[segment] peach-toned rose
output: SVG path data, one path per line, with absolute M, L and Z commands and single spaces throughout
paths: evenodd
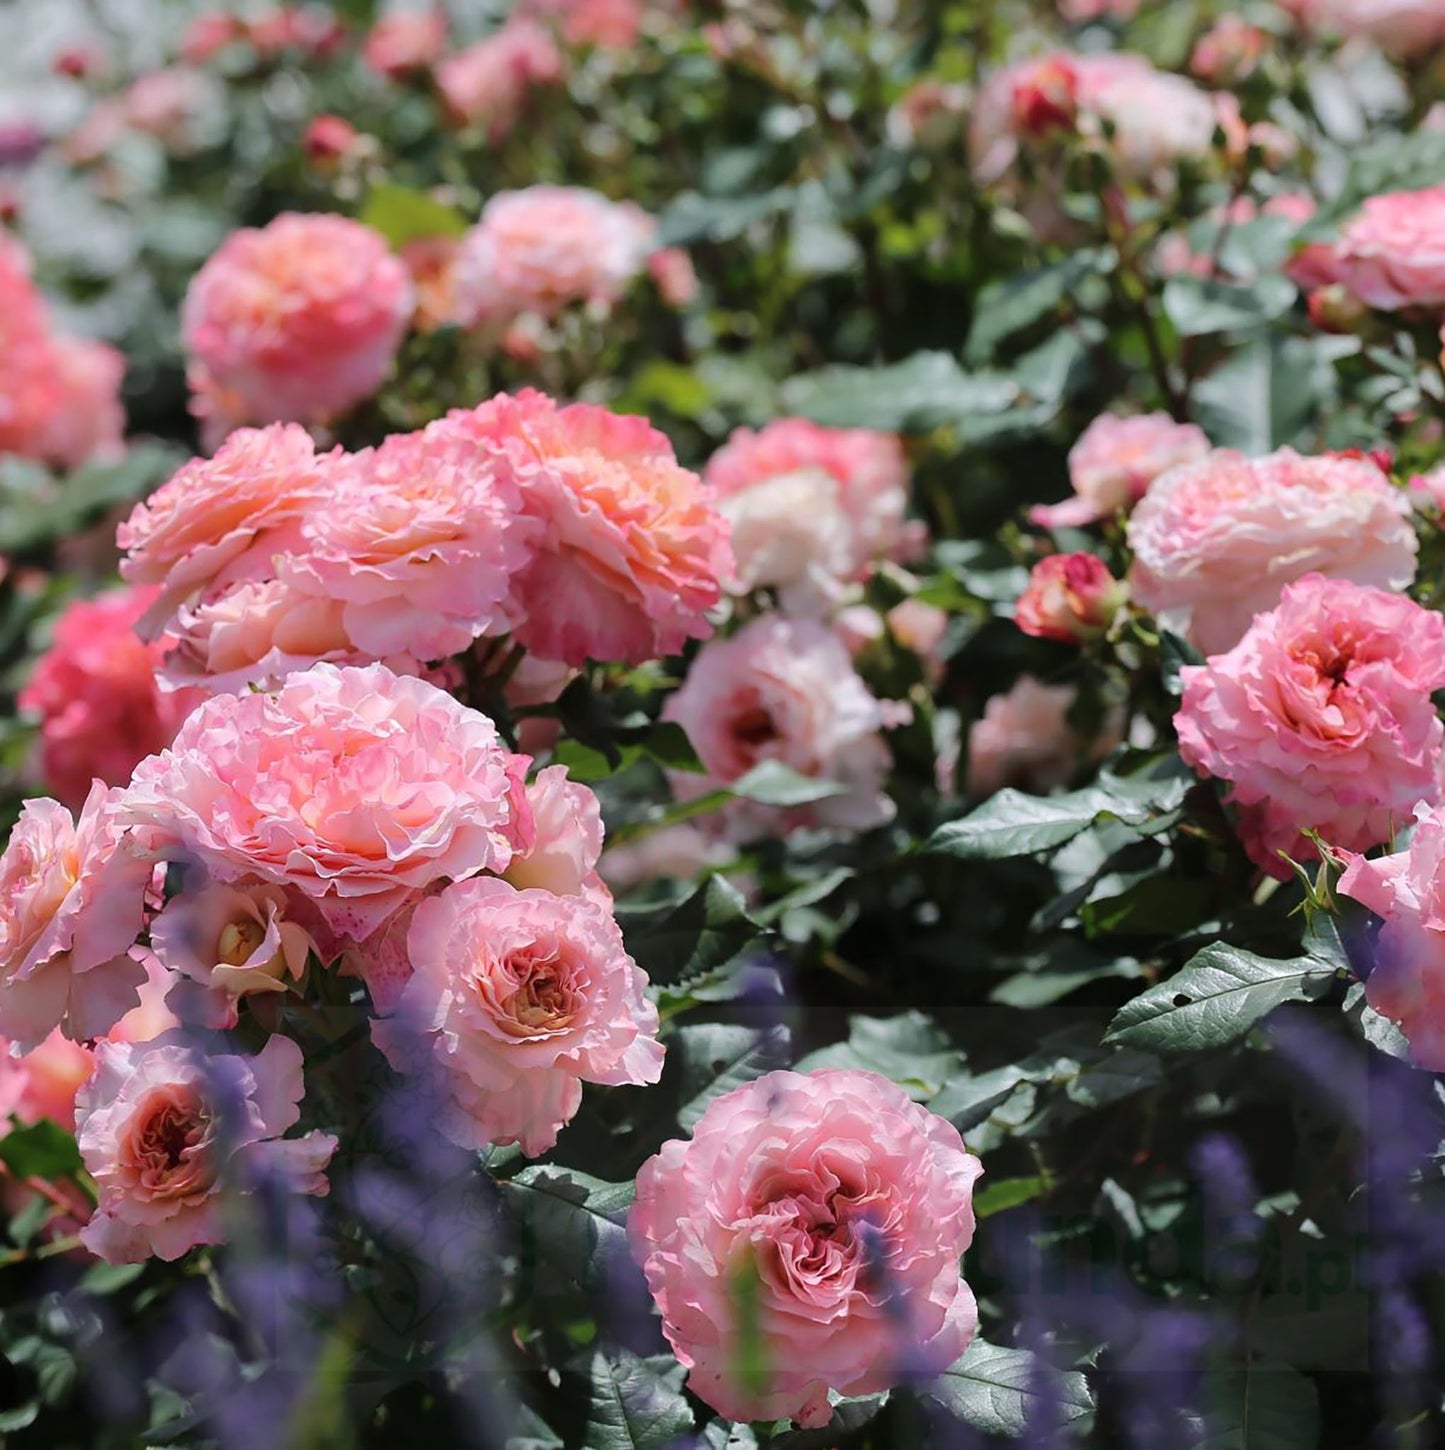
M 984 797 L 1007 785 L 1043 794 L 1068 782 L 1085 760 L 1104 756 L 1119 740 L 1119 722 L 1112 717 L 1106 720 L 1098 738 L 1090 745 L 1069 722 L 1068 715 L 1078 694 L 1071 685 L 1052 686 L 1025 675 L 1008 692 L 990 697 L 981 718 L 973 726 L 968 736 L 967 789 L 971 796 Z
M 97 1048 L 95 1072 L 77 1098 L 77 1143 L 100 1195 L 96 1214 L 80 1234 L 86 1248 L 111 1263 L 139 1262 L 152 1255 L 174 1261 L 195 1245 L 224 1243 L 223 1195 L 244 1196 L 264 1184 L 283 1183 L 293 1192 L 323 1196 L 329 1189 L 324 1171 L 338 1143 L 334 1137 L 316 1130 L 289 1141 L 281 1136 L 298 1121 L 303 1090 L 301 1049 L 287 1037 L 272 1036 L 257 1056 L 203 1054 L 177 1033 L 146 1044 L 103 1043 Z
M 491 35 L 440 62 L 434 71 L 437 88 L 449 117 L 458 124 L 479 127 L 493 143 L 504 138 L 521 119 L 532 91 L 560 83 L 564 73 L 563 58 L 546 30 L 526 19 L 513 18 Z
M 604 833 L 600 804 L 593 790 L 569 779 L 565 766 L 548 766 L 526 788 L 526 802 L 532 818 L 533 829 L 531 842 L 519 844 L 503 877 L 517 889 L 537 888 L 560 895 L 595 894 L 605 901 L 610 895 L 596 870 L 602 852 Z
M 500 395 L 469 412 L 453 412 L 449 420 L 491 454 L 498 480 L 519 488 L 524 513 L 542 525 L 531 559 L 514 578 L 516 639 L 544 658 L 579 667 L 587 659 L 636 663 L 678 651 L 689 638 L 705 638 L 711 631 L 704 614 L 716 604 L 732 565 L 724 525 L 698 477 L 677 464 L 668 439 L 644 420 L 583 403 L 564 407 L 528 389 L 515 396 Z
M 88 1048 L 68 1038 L 57 1028 L 29 1052 L 19 1056 L 13 1055 L 5 1039 L 0 1039 L 0 1123 L 8 1124 L 11 1115 L 25 1126 L 46 1118 L 70 1132 L 74 1129 L 76 1093 L 92 1072 L 93 1054 Z
M 854 669 L 845 645 L 829 628 L 813 620 L 762 615 L 730 638 L 713 641 L 699 652 L 682 687 L 668 701 L 662 714 L 683 727 L 706 771 L 706 776 L 678 776 L 675 788 L 697 794 L 733 783 L 763 761 L 776 760 L 805 776 L 838 784 L 841 793 L 806 805 L 785 809 L 737 800 L 725 808 L 729 833 L 736 839 L 749 839 L 780 826 L 820 825 L 852 830 L 868 829 L 891 819 L 895 808 L 882 788 L 891 760 L 881 734 L 887 716 Z
M 209 699 L 186 721 L 170 749 L 142 763 L 125 795 L 126 818 L 166 829 L 221 884 L 251 878 L 285 887 L 311 902 L 336 937 L 364 940 L 430 884 L 487 870 L 505 870 L 512 854 L 508 833 L 514 821 L 508 762 L 492 722 L 421 679 L 398 677 L 382 665 L 342 669 L 322 663 L 289 677 L 277 694 Z
M 144 967 L 129 954 L 140 932 L 155 857 L 150 838 L 129 834 L 118 810 L 118 794 L 97 782 L 76 820 L 53 799 L 26 800 L 0 860 L 0 1032 L 27 1051 L 35 1047 L 58 1025 L 75 1040 L 98 1036 L 109 1030 L 138 1000 L 136 988 L 147 976 Z
M 1080 436 L 1069 453 L 1069 473 L 1076 496 L 1057 505 L 1038 505 L 1029 511 L 1029 521 L 1046 528 L 1085 526 L 1132 507 L 1147 491 L 1153 480 L 1173 467 L 1205 457 L 1211 448 L 1205 433 L 1193 424 L 1178 424 L 1164 412 L 1132 417 L 1098 416 Z
M 411 276 L 417 301 L 414 326 L 422 330 L 435 330 L 451 321 L 456 311 L 454 291 L 455 265 L 460 248 L 460 239 L 449 236 L 436 236 L 415 239 L 403 245 L 398 252 Z
M 232 434 L 212 459 L 192 459 L 133 512 L 117 531 L 117 544 L 125 554 L 120 566 L 121 575 L 135 583 L 161 586 L 158 598 L 141 621 L 142 632 L 152 638 L 179 606 L 206 591 L 218 590 L 236 582 L 270 576 L 272 558 L 298 544 L 301 517 L 324 502 L 335 457 L 318 460 L 310 436 L 297 425 L 274 425 L 260 430 L 242 429 Z
M 1338 882 L 1339 893 L 1357 900 L 1385 921 L 1376 941 L 1373 965 L 1365 984 L 1366 1000 L 1376 1012 L 1402 1025 L 1416 1065 L 1433 1072 L 1445 1071 L 1445 815 L 1439 806 L 1419 806 L 1409 847 L 1374 861 L 1355 855 Z
M 652 1083 L 660 1076 L 664 1051 L 656 1039 L 658 1012 L 645 995 L 647 979 L 628 954 L 608 909 L 589 895 L 558 895 L 539 889 L 518 890 L 502 880 L 478 878 L 454 884 L 417 905 L 406 941 L 414 972 L 401 994 L 395 1015 L 373 1025 L 376 1044 L 401 1070 L 438 1071 L 449 1102 L 441 1130 L 465 1148 L 517 1141 L 528 1156 L 546 1152 L 580 1105 L 583 1083 Z
M 1357 852 L 1385 842 L 1408 824 L 1415 804 L 1439 801 L 1444 732 L 1430 694 L 1445 685 L 1445 619 L 1401 596 L 1311 574 L 1284 589 L 1278 608 L 1259 616 L 1233 650 L 1180 672 L 1185 691 L 1175 721 L 1182 757 L 1200 773 L 1230 782 L 1229 799 L 1238 806 L 1239 833 L 1252 858 L 1271 874 L 1286 880 L 1291 873 L 1280 852 L 1299 860 L 1318 857 L 1304 830 L 1318 831 L 1330 845 Z
M 466 426 L 445 418 L 416 433 L 389 437 L 377 450 L 349 457 L 336 468 L 328 506 L 308 513 L 295 554 L 279 561 L 279 578 L 302 591 L 342 603 L 342 625 L 357 650 L 378 658 L 402 654 L 429 661 L 462 652 L 480 635 L 505 633 L 513 622 L 508 607 L 513 578 L 526 567 L 543 525 L 523 511 L 519 483 L 494 464 L 492 451 Z
M 1026 589 L 1017 602 L 1014 619 L 1022 631 L 1036 637 L 1079 643 L 1099 637 L 1108 629 L 1124 599 L 1124 590 L 1099 557 L 1085 553 L 1050 555 L 1034 566 Z
M 671 1140 L 641 1168 L 627 1230 L 675 1354 L 689 1372 L 689 1388 L 722 1415 L 736 1421 L 793 1419 L 807 1429 L 826 1426 L 834 1414 L 829 1391 L 848 1397 L 880 1393 L 910 1374 L 936 1373 L 959 1359 L 977 1329 L 977 1310 L 958 1263 L 974 1232 L 973 1187 L 983 1168 L 951 1124 L 911 1101 L 898 1086 L 871 1072 L 773 1072 L 717 1098 L 706 1108 L 689 1141 Z
M 197 411 L 215 438 L 239 424 L 281 421 L 324 423 L 374 394 L 386 378 L 414 307 L 410 275 L 379 234 L 358 222 L 337 215 L 287 213 L 262 228 L 234 231 L 191 281 L 182 309 L 182 329 Z
M 110 785 L 125 785 L 138 761 L 168 745 L 180 723 L 199 700 L 192 692 L 168 693 L 158 687 L 155 674 L 163 653 L 161 646 L 144 644 L 135 632 L 136 622 L 155 597 L 155 589 L 142 587 L 112 590 L 94 600 L 79 600 L 68 606 L 55 623 L 51 646 L 39 661 L 17 701 L 21 710 L 40 718 L 40 767 L 50 789 L 68 808 L 79 808 L 96 778 Z
M 525 312 L 551 318 L 572 303 L 588 302 L 604 308 L 617 302 L 646 265 L 656 224 L 645 213 L 582 188 L 541 185 L 495 194 L 487 203 L 478 224 L 465 236 L 453 270 L 456 319 L 466 326 L 503 325 Z
M 419 11 L 399 11 L 383 16 L 368 31 L 362 50 L 362 59 L 374 72 L 395 80 L 427 69 L 440 58 L 446 46 L 448 27 L 446 12 L 440 7 Z
M 1405 494 L 1392 486 L 1375 462 L 1330 455 L 1310 459 L 1285 449 L 1253 460 L 1229 450 L 1217 450 L 1203 460 L 1171 470 L 1155 482 L 1130 519 L 1127 538 L 1135 556 L 1129 579 L 1132 598 L 1206 654 L 1225 651 L 1239 640 L 1255 614 L 1274 607 L 1284 585 L 1312 571 L 1386 589 L 1402 589 L 1414 579 L 1417 543 Z

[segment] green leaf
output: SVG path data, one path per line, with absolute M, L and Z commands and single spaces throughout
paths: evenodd
M 704 196 L 696 192 L 683 192 L 664 209 L 658 221 L 657 242 L 658 246 L 683 246 L 705 241 L 718 242 L 736 240 L 754 225 L 790 208 L 795 196 L 791 187 L 780 187 L 765 192 L 736 196 Z
M 834 781 L 806 776 L 777 760 L 764 760 L 728 786 L 728 794 L 762 804 L 783 807 L 793 807 L 846 794 L 846 787 Z
M 1097 782 L 1079 790 L 1046 797 L 1030 795 L 1008 787 L 998 792 L 968 816 L 940 826 L 924 845 L 927 852 L 963 859 L 1000 859 L 1050 850 L 1066 843 L 1099 821 L 1116 820 L 1147 835 L 1173 826 L 1188 783 L 1177 759 L 1167 759 L 1133 776 L 1102 774 Z
M 0 1161 L 18 1178 L 36 1177 L 51 1180 L 80 1173 L 83 1166 L 74 1136 L 46 1118 L 28 1126 L 16 1127 L 0 1141 Z
M 947 353 L 922 351 L 901 362 L 878 367 L 834 366 L 795 376 L 783 384 L 781 397 L 784 409 L 830 427 L 866 427 L 898 432 L 925 432 L 938 427 L 964 425 L 971 419 L 1003 414 L 1021 395 L 1016 382 L 1000 374 L 969 374 Z
M 976 1217 L 982 1219 L 1031 1201 L 1046 1191 L 1048 1184 L 1043 1177 L 1015 1177 L 989 1183 L 974 1196 L 973 1204 Z
M 1408 1039 L 1398 1024 L 1376 1012 L 1366 1002 L 1364 984 L 1356 982 L 1350 986 L 1341 1009 L 1356 1032 L 1373 1047 L 1389 1056 L 1406 1061 L 1412 1060 Z
M 1180 335 L 1186 337 L 1256 328 L 1276 319 L 1288 311 L 1295 301 L 1298 288 L 1287 278 L 1277 273 L 1263 275 L 1247 283 L 1232 283 L 1186 274 L 1171 277 L 1165 286 L 1163 296 L 1164 311 Z
M 1321 405 L 1329 402 L 1332 388 L 1332 371 L 1313 341 L 1271 335 L 1237 351 L 1193 389 L 1200 424 L 1216 444 L 1256 456 L 1299 441 Z
M 687 899 L 674 907 L 641 911 L 618 911 L 630 954 L 648 975 L 653 988 L 683 989 L 702 980 L 735 958 L 764 933 L 748 914 L 743 896 L 722 877 L 714 875 L 699 885 Z
M 454 208 L 421 191 L 387 183 L 372 187 L 359 220 L 382 234 L 394 251 L 412 241 L 436 237 L 459 237 L 468 230 L 468 219 Z
M 603 1288 L 607 1261 L 627 1255 L 625 1223 L 635 1192 L 633 1183 L 610 1184 L 573 1169 L 531 1164 L 498 1186 L 517 1228 L 525 1291 L 538 1296 L 566 1291 L 589 1294 Z
M 782 1024 L 762 1029 L 730 1024 L 699 1024 L 679 1028 L 672 1048 L 681 1059 L 683 1104 L 678 1111 L 678 1122 L 684 1130 L 691 1131 L 709 1105 L 716 1098 L 775 1069 L 787 1067 L 791 1035 Z
M 990 362 L 1000 342 L 1038 323 L 1076 293 L 1083 280 L 1114 265 L 1112 249 L 1075 251 L 1059 262 L 1025 273 L 1017 273 L 989 283 L 978 294 L 964 355 L 969 364 L 980 365 Z
M 1051 1373 L 1054 1381 L 1048 1405 L 1043 1402 L 1035 1376 L 1040 1367 L 1035 1356 L 1024 1350 L 995 1346 L 976 1336 L 961 1359 L 936 1379 L 923 1393 L 960 1419 L 986 1434 L 1017 1438 L 1026 1432 L 1032 1416 L 1053 1411 L 1064 1426 L 1082 1434 L 1093 1421 L 1094 1399 L 1085 1376 L 1079 1372 Z
M 912 1011 L 887 1019 L 859 1015 L 851 1016 L 848 1042 L 832 1044 L 810 1054 L 797 1064 L 798 1071 L 838 1068 L 872 1072 L 888 1078 L 906 1088 L 920 1102 L 936 1095 L 961 1066 L 961 1056 L 945 1035 L 924 1013 Z
M 1211 1371 L 1204 1379 L 1203 1396 L 1207 1429 L 1204 1438 L 1198 1442 L 1197 1450 L 1318 1450 L 1321 1425 L 1317 1391 L 1312 1381 L 1292 1367 L 1257 1356 L 1246 1366 Z
M 1213 944 L 1194 956 L 1179 972 L 1127 1003 L 1113 1019 L 1104 1041 L 1162 1052 L 1188 1052 L 1220 1047 L 1236 1041 L 1264 1016 L 1285 1003 L 1315 1000 L 1327 992 L 1336 975 L 1337 966 L 1312 954 L 1284 960 L 1266 958 L 1224 943 Z
M 665 1450 L 693 1427 L 693 1414 L 681 1390 L 683 1367 L 667 1360 L 665 1369 L 658 1361 L 642 1359 L 626 1350 L 610 1351 L 595 1350 L 570 1365 L 571 1372 L 586 1381 L 588 1398 L 585 1427 L 580 1442 L 590 1450 Z

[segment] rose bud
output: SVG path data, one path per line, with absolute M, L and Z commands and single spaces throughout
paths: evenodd
M 1125 599 L 1126 590 L 1099 558 L 1085 552 L 1047 556 L 1033 568 L 1028 586 L 1016 604 L 1015 621 L 1030 636 L 1079 643 L 1098 637 L 1106 630 Z
M 1077 121 L 1079 77 L 1074 67 L 1061 57 L 1043 61 L 1032 67 L 1015 85 L 1012 98 L 1013 129 L 1021 135 L 1041 137 L 1056 131 L 1073 131 Z
M 304 153 L 308 162 L 313 168 L 323 171 L 332 170 L 355 152 L 359 138 L 358 130 L 349 122 L 335 115 L 323 114 L 312 119 L 307 128 L 303 143 Z

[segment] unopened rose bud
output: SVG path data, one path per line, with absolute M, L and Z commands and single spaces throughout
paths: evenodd
M 81 80 L 92 78 L 104 70 L 106 61 L 106 54 L 96 45 L 76 45 L 62 50 L 53 59 L 51 65 L 55 74 Z
M 1363 303 L 1340 284 L 1331 284 L 1309 293 L 1306 309 L 1313 324 L 1323 332 L 1346 334 L 1354 332 L 1369 313 Z
M 315 117 L 308 125 L 303 142 L 304 153 L 309 164 L 319 171 L 330 171 L 356 152 L 360 134 L 351 123 L 338 116 L 326 114 Z
M 1033 66 L 1015 85 L 1012 97 L 1013 130 L 1020 135 L 1039 138 L 1061 131 L 1073 131 L 1076 125 L 1078 106 L 1078 74 L 1064 59 L 1050 59 Z
M 1126 598 L 1126 587 L 1113 577 L 1106 565 L 1094 555 L 1081 552 L 1048 556 L 1034 567 L 1028 585 L 1016 605 L 1015 620 L 1020 629 L 1031 636 L 1079 644 L 1104 634 Z

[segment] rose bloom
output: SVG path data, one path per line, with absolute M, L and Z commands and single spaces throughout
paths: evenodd
M 182 330 L 197 410 L 216 437 L 238 424 L 282 421 L 321 424 L 373 395 L 385 380 L 414 309 L 410 275 L 380 234 L 358 222 L 337 215 L 287 213 L 262 228 L 236 230 L 191 280 L 182 308 Z
M 311 437 L 298 425 L 275 425 L 262 429 L 237 429 L 211 459 L 192 459 L 134 511 L 117 530 L 121 575 L 134 583 L 160 586 L 160 593 L 141 621 L 142 632 L 152 638 L 180 605 L 207 591 L 217 591 L 235 582 L 270 577 L 274 556 L 299 545 L 301 517 L 325 503 L 335 458 L 317 459 Z
M 125 91 L 122 102 L 126 124 L 133 130 L 152 137 L 174 153 L 183 154 L 195 148 L 208 113 L 216 114 L 220 101 L 215 80 L 203 72 L 181 66 L 174 66 L 140 75 Z
M 1129 579 L 1132 598 L 1206 654 L 1220 653 L 1239 641 L 1255 614 L 1274 607 L 1284 585 L 1313 571 L 1395 591 L 1413 580 L 1418 543 L 1410 519 L 1409 500 L 1372 461 L 1328 455 L 1310 459 L 1285 448 L 1254 460 L 1230 450 L 1217 450 L 1199 462 L 1174 469 L 1157 480 L 1130 519 L 1127 540 L 1135 556 Z
M 1268 33 L 1237 14 L 1225 13 L 1196 43 L 1189 60 L 1189 70 L 1207 82 L 1218 85 L 1236 82 L 1252 74 L 1274 43 Z
M 204 12 L 190 21 L 183 33 L 178 53 L 181 60 L 189 64 L 199 65 L 207 62 L 227 46 L 245 37 L 244 25 L 238 17 L 222 12 Z
M 378 449 L 347 457 L 333 469 L 334 480 L 327 506 L 308 513 L 294 554 L 279 561 L 279 578 L 299 590 L 342 605 L 342 626 L 356 649 L 377 658 L 402 654 L 429 661 L 465 651 L 479 635 L 506 633 L 512 624 L 508 606 L 514 576 L 528 565 L 542 522 L 524 513 L 518 481 L 494 465 L 492 453 L 462 424 L 445 418 L 418 432 L 389 437 Z
M 445 11 L 439 7 L 421 11 L 399 11 L 380 17 L 367 33 L 362 49 L 362 61 L 374 71 L 393 80 L 427 69 L 441 57 L 447 43 L 448 23 Z
M 114 589 L 93 600 L 75 600 L 57 619 L 51 644 L 18 697 L 19 709 L 40 719 L 40 767 L 49 787 L 64 804 L 74 809 L 83 803 L 95 778 L 109 785 L 124 785 L 139 760 L 166 747 L 198 698 L 189 692 L 167 693 L 158 688 L 155 672 L 163 653 L 161 646 L 144 644 L 135 632 L 135 623 L 153 599 L 156 590 L 142 587 Z
M 76 821 L 64 807 L 49 799 L 26 800 L 0 859 L 0 1032 L 23 1050 L 33 1049 L 58 1025 L 76 1040 L 105 1034 L 139 1000 L 136 989 L 146 976 L 145 968 L 129 954 L 143 924 L 146 892 L 152 881 L 155 856 L 148 833 L 129 833 L 118 809 L 120 793 L 96 782 Z
M 1069 782 L 1084 761 L 1103 758 L 1120 739 L 1119 720 L 1109 717 L 1091 747 L 1067 720 L 1078 693 L 1072 686 L 1049 686 L 1030 676 L 1022 676 L 1009 691 L 989 698 L 983 716 L 975 722 L 968 736 L 967 791 L 975 797 L 984 797 L 1007 785 L 1043 794 Z
M 329 1189 L 324 1171 L 338 1143 L 334 1136 L 316 1130 L 288 1141 L 280 1136 L 297 1123 L 304 1091 L 301 1049 L 287 1037 L 271 1036 L 256 1057 L 198 1052 L 178 1034 L 169 1034 L 147 1044 L 102 1043 L 97 1049 L 95 1073 L 79 1093 L 76 1106 L 77 1144 L 99 1194 L 97 1213 L 80 1233 L 85 1247 L 110 1263 L 139 1262 L 152 1255 L 173 1261 L 195 1246 L 225 1242 L 225 1199 L 280 1180 L 293 1192 L 323 1196 Z
M 526 312 L 550 318 L 575 302 L 607 307 L 618 301 L 645 266 L 656 225 L 637 207 L 612 202 L 600 194 L 583 188 L 540 185 L 496 194 L 486 203 L 479 222 L 464 238 L 455 263 L 453 282 L 457 320 L 468 327 L 506 323 Z
M 604 831 L 599 800 L 591 788 L 569 779 L 566 766 L 545 767 L 525 789 L 526 804 L 532 818 L 531 840 L 519 844 L 503 877 L 517 889 L 543 889 L 557 895 L 594 894 L 605 902 L 611 897 L 596 869 L 603 849 Z
M 530 93 L 537 88 L 556 85 L 564 75 L 563 59 L 548 32 L 529 20 L 513 18 L 491 35 L 440 62 L 435 68 L 435 83 L 447 113 L 455 123 L 482 128 L 493 143 L 503 139 L 521 119 Z
M 1142 0 L 1059 0 L 1059 12 L 1064 19 L 1077 23 L 1106 19 L 1129 20 L 1138 10 Z
M 1312 574 L 1284 589 L 1278 608 L 1259 616 L 1233 650 L 1182 670 L 1183 696 L 1175 722 L 1183 758 L 1201 774 L 1230 782 L 1229 800 L 1237 806 L 1240 835 L 1252 860 L 1282 880 L 1291 873 L 1279 853 L 1315 860 L 1319 852 L 1302 832 L 1310 828 L 1339 848 L 1357 852 L 1387 841 L 1408 823 L 1415 803 L 1440 799 L 1441 745 L 1445 735 L 1430 694 L 1445 685 L 1445 619 L 1402 596 Z
M 1101 559 L 1087 553 L 1049 555 L 1033 567 L 1027 588 L 1016 604 L 1015 620 L 1021 630 L 1029 635 L 1071 643 L 1080 643 L 1100 636 L 1108 629 L 1123 602 L 1124 590 Z
M 34 445 L 35 456 L 63 469 L 77 468 L 91 460 L 114 460 L 124 452 L 125 413 L 120 394 L 126 365 L 122 354 L 107 344 L 92 340 L 55 335 L 50 339 L 49 358 L 58 392 L 58 404 Z
M 1367 38 L 1397 58 L 1407 58 L 1422 54 L 1445 42 L 1445 13 L 1435 0 L 1294 0 L 1300 18 L 1312 28 L 1345 36 Z
M 209 700 L 191 715 L 168 750 L 142 763 L 125 795 L 126 817 L 165 830 L 221 884 L 252 878 L 286 888 L 312 903 L 335 937 L 363 940 L 433 882 L 506 868 L 513 853 L 508 834 L 515 825 L 507 756 L 490 721 L 422 679 L 398 677 L 382 665 L 349 669 L 322 664 L 289 677 L 275 695 L 253 694 Z
M 456 309 L 454 294 L 454 267 L 460 248 L 460 239 L 449 236 L 416 238 L 400 247 L 399 254 L 411 276 L 417 302 L 413 325 L 420 330 L 434 330 L 451 321 Z
M 1210 451 L 1209 439 L 1196 425 L 1177 423 L 1164 412 L 1132 417 L 1100 415 L 1082 433 L 1068 455 L 1069 474 L 1076 496 L 1058 504 L 1034 506 L 1027 515 L 1032 523 L 1046 528 L 1086 526 L 1127 509 L 1143 497 L 1155 479 L 1173 467 L 1205 457 Z
M 841 794 L 787 809 L 737 800 L 724 809 L 729 832 L 736 839 L 751 839 L 770 829 L 812 825 L 861 831 L 891 820 L 895 807 L 882 788 L 890 767 L 890 753 L 880 733 L 888 721 L 882 703 L 874 698 L 856 672 L 843 641 L 821 622 L 762 615 L 728 638 L 712 641 L 698 653 L 683 685 L 667 700 L 662 718 L 681 724 L 705 769 L 706 776 L 677 776 L 674 787 L 697 794 L 731 784 L 765 761 L 776 760 L 805 776 L 838 784 Z
M 833 429 L 799 418 L 786 418 L 773 421 L 758 431 L 739 427 L 709 461 L 703 477 L 721 499 L 736 499 L 735 508 L 747 509 L 743 499 L 749 491 L 787 475 L 820 471 L 836 481 L 843 513 L 850 522 L 851 541 L 849 577 L 860 576 L 879 556 L 896 554 L 906 537 L 904 518 L 908 500 L 908 472 L 902 446 L 896 435 L 868 429 Z
M 528 0 L 524 8 L 530 13 L 560 22 L 563 37 L 570 46 L 596 46 L 603 49 L 622 50 L 631 49 L 641 34 L 646 8 L 644 0 Z
M 515 888 L 496 879 L 478 878 L 454 884 L 416 906 L 406 942 L 414 973 L 401 993 L 395 1015 L 373 1024 L 374 1039 L 393 1065 L 403 1070 L 438 1072 L 449 1102 L 439 1127 L 463 1148 L 517 1142 L 529 1157 L 546 1152 L 581 1104 L 582 1084 L 654 1083 L 662 1073 L 663 1049 L 656 1039 L 658 1012 L 645 995 L 647 979 L 627 953 L 619 930 L 607 908 L 588 896 Z
M 977 1330 L 977 1309 L 958 1262 L 974 1237 L 973 1187 L 983 1170 L 951 1124 L 910 1100 L 899 1086 L 871 1072 L 836 1070 L 809 1073 L 771 1072 L 710 1102 L 688 1141 L 671 1140 L 641 1168 L 627 1229 L 676 1357 L 689 1371 L 689 1388 L 724 1417 L 738 1421 L 792 1419 L 805 1428 L 822 1428 L 832 1419 L 829 1390 L 848 1397 L 877 1394 L 908 1376 L 939 1372 L 960 1358 Z
M 513 577 L 515 638 L 543 658 L 579 667 L 587 660 L 639 663 L 676 652 L 690 638 L 705 638 L 712 631 L 704 615 L 720 600 L 721 582 L 733 569 L 725 527 L 698 477 L 677 464 L 668 439 L 644 420 L 583 403 L 562 407 L 538 392 L 526 390 L 514 396 L 502 394 L 472 410 L 451 413 L 449 425 L 471 438 L 492 456 L 499 487 L 512 482 L 520 491 L 523 513 L 540 524 L 530 561 Z
M 1419 190 L 1386 193 L 1368 198 L 1359 213 L 1345 224 L 1323 267 L 1329 276 L 1316 276 L 1315 280 L 1336 282 L 1355 298 L 1373 308 L 1390 311 L 1417 307 L 1437 310 L 1445 305 L 1445 185 Z M 1313 272 L 1322 272 L 1321 264 L 1314 265 Z M 1300 275 L 1298 262 L 1294 274 Z

